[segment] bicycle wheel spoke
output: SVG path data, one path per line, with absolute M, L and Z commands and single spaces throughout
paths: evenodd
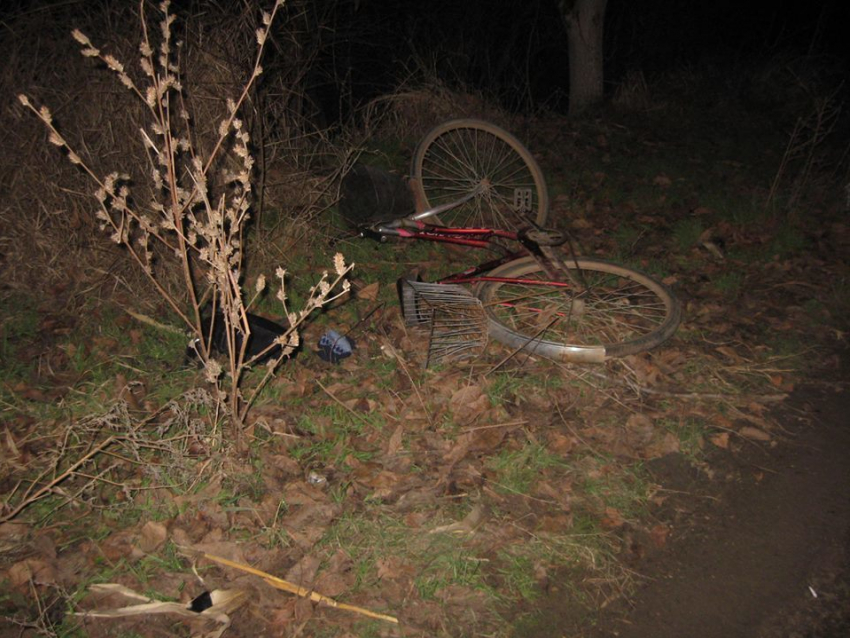
M 544 225 L 548 211 L 548 198 L 542 173 L 531 155 L 512 135 L 489 123 L 478 120 L 455 120 L 438 126 L 426 136 L 415 153 L 412 174 L 421 199 L 430 207 L 458 201 L 476 189 L 481 191 L 478 196 L 440 215 L 441 223 L 457 227 L 472 225 L 504 230 L 515 230 L 527 224 L 526 215 L 532 214 L 537 224 Z M 523 200 L 529 202 L 530 210 L 519 210 L 516 205 L 517 194 L 520 190 L 531 195 Z
M 581 283 L 580 287 L 557 285 L 530 257 L 519 261 L 525 264 L 527 272 L 505 272 L 498 275 L 516 277 L 529 283 L 494 282 L 483 284 L 485 309 L 492 321 L 509 330 L 514 346 L 520 338 L 533 339 L 551 349 L 562 348 L 557 344 L 571 344 L 584 347 L 600 347 L 632 341 L 658 333 L 671 321 L 670 297 L 660 296 L 651 280 L 626 269 L 609 266 L 603 262 L 590 262 L 576 270 L 575 263 L 565 262 L 567 268 L 576 272 L 575 279 Z M 510 263 L 503 268 L 510 270 Z

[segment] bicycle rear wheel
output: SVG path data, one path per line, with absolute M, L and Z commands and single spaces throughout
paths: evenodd
M 459 119 L 443 123 L 432 129 L 418 145 L 413 158 L 411 172 L 418 202 L 430 208 L 458 200 L 480 186 L 483 190 L 477 197 L 439 216 L 434 222 L 453 227 L 482 227 L 512 231 L 528 225 L 528 217 L 543 227 L 547 219 L 549 202 L 544 176 L 533 156 L 513 135 L 489 122 L 473 119 Z
M 475 293 L 485 306 L 491 337 L 509 346 L 560 360 L 582 362 L 598 362 L 647 350 L 657 346 L 673 335 L 681 319 L 681 306 L 667 287 L 643 273 L 597 259 L 584 258 L 563 261 L 576 283 L 554 284 L 533 257 L 524 257 L 505 264 L 488 273 L 488 277 L 521 278 L 523 282 L 485 282 L 477 285 Z

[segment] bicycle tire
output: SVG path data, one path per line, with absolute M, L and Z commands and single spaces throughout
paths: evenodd
M 541 281 L 541 285 L 500 282 L 484 282 L 477 285 L 475 293 L 484 305 L 491 338 L 509 346 L 558 360 L 577 362 L 599 362 L 648 350 L 661 344 L 673 335 L 681 321 L 681 305 L 669 288 L 644 273 L 601 260 L 588 258 L 568 259 L 563 262 L 586 287 L 577 295 L 570 295 L 567 288 L 542 283 L 550 279 L 533 257 L 524 257 L 504 264 L 487 274 L 491 277 L 536 279 Z
M 528 222 L 517 209 L 516 200 L 518 190 L 527 193 L 531 201 L 523 202 L 534 222 L 541 227 L 545 226 L 549 210 L 549 198 L 543 173 L 533 156 L 514 135 L 489 122 L 469 118 L 447 121 L 433 128 L 417 146 L 412 160 L 411 175 L 417 202 L 426 208 L 432 208 L 461 198 L 480 185 L 485 185 L 484 192 L 468 202 L 440 215 L 431 222 L 451 227 L 481 227 L 512 231 L 528 226 Z

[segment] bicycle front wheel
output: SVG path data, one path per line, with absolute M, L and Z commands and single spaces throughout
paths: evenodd
M 511 231 L 528 226 L 529 219 L 541 226 L 545 225 L 548 214 L 549 200 L 543 173 L 529 151 L 510 133 L 489 122 L 473 119 L 459 119 L 443 123 L 431 130 L 419 144 L 413 157 L 411 174 L 419 205 L 428 209 L 459 200 L 479 187 L 481 193 L 473 199 L 445 213 L 441 213 L 435 222 L 452 227 L 480 227 Z
M 673 335 L 681 319 L 681 306 L 667 287 L 645 274 L 601 260 L 586 258 L 564 261 L 574 282 L 566 283 L 553 282 L 533 257 L 524 257 L 498 267 L 486 276 L 506 280 L 483 282 L 476 287 L 476 294 L 483 304 L 488 318 L 490 335 L 495 339 L 509 346 L 563 361 L 598 362 L 647 350 L 657 346 Z

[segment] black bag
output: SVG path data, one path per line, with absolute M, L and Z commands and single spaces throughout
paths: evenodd
M 415 209 L 414 198 L 405 179 L 400 176 L 372 166 L 357 163 L 343 180 L 341 188 L 340 211 L 347 223 L 355 227 L 377 221 L 393 219 L 411 214 Z
M 279 357 L 281 353 L 281 346 L 277 344 L 272 345 L 277 338 L 286 332 L 287 328 L 279 324 L 259 316 L 249 313 L 247 316 L 250 332 L 245 358 L 253 364 L 262 363 Z M 223 314 L 217 310 L 212 327 L 212 337 L 210 342 L 212 351 L 221 354 L 227 354 L 227 338 Z M 187 356 L 195 359 L 198 355 L 198 341 L 197 337 L 189 345 L 187 349 Z M 210 317 L 205 317 L 202 325 L 204 339 L 209 339 L 210 323 Z M 243 335 L 238 329 L 236 335 L 236 345 L 237 349 L 241 348 Z M 265 353 L 257 359 L 252 359 L 261 353 Z

